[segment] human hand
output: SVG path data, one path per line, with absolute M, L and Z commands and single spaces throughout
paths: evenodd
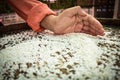
M 100 35 L 104 35 L 104 31 L 103 27 L 100 23 L 99 21 L 98 21 L 93 17 L 82 10 L 81 7 L 77 6 L 78 7 L 73 7 L 65 10 L 57 16 L 54 16 L 52 15 L 45 18 L 47 19 L 43 20 L 43 24 L 45 22 L 48 24 L 42 26 L 46 26 L 48 27 L 44 27 L 46 28 L 53 31 L 54 33 L 58 34 L 62 34 L 74 32 L 78 32 L 90 34 L 95 36 Z

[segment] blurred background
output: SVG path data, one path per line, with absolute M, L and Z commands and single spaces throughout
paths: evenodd
M 120 0 L 38 0 L 43 2 L 45 3 L 52 9 L 57 12 L 61 12 L 60 11 L 70 7 L 77 6 L 81 6 L 86 12 L 95 17 L 101 22 L 104 24 L 110 24 L 111 26 L 111 24 L 115 25 L 113 24 L 117 25 L 115 24 L 119 25 L 120 21 L 119 23 L 120 19 Z M 0 26 L 4 26 L 2 25 L 6 26 L 12 24 L 24 23 L 25 21 L 18 16 L 10 7 L 7 3 L 6 0 L 0 0 Z

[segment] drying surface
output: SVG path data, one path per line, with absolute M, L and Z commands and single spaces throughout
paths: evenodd
M 27 30 L 29 31 L 24 31 L 10 35 L 4 35 L 4 36 L 0 38 L 0 80 L 11 80 L 15 79 L 20 80 L 119 80 L 120 78 L 120 30 L 118 29 L 106 28 L 106 35 L 102 37 L 95 37 L 88 35 L 80 33 L 74 33 L 62 35 L 52 35 L 54 34 L 48 32 L 40 33 L 34 33 L 33 31 Z

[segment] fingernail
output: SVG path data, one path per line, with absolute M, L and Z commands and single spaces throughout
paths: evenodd
M 105 34 L 105 30 L 103 28 L 101 31 L 101 35 L 104 36 Z
M 104 36 L 105 34 L 105 32 L 101 33 L 101 36 Z

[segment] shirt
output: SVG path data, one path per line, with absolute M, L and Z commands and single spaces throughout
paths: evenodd
M 43 31 L 44 29 L 40 24 L 41 22 L 46 16 L 51 15 L 55 15 L 56 13 L 50 9 L 47 5 L 37 0 L 8 0 L 8 2 L 16 13 L 25 20 L 28 24 L 34 31 L 39 32 Z

